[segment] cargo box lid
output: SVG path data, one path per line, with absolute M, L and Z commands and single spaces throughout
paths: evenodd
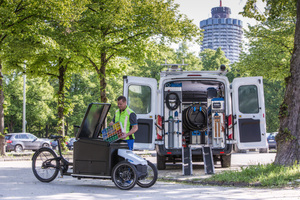
M 87 110 L 83 119 L 80 127 L 76 135 L 76 140 L 78 140 L 78 138 L 97 138 L 99 135 L 100 131 L 104 125 L 105 119 L 110 108 L 111 104 L 105 103 L 91 103 L 90 105 L 89 103 Z

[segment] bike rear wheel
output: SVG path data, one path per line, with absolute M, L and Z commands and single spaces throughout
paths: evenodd
M 35 176 L 39 181 L 44 182 L 50 182 L 54 180 L 57 176 L 59 171 L 59 162 L 57 158 L 57 156 L 54 151 L 48 148 L 44 148 L 37 151 L 36 152 L 33 156 L 32 161 L 32 169 Z
M 117 163 L 115 167 L 113 168 L 112 173 L 112 179 L 116 186 L 120 189 L 124 190 L 128 190 L 134 187 L 136 183 L 137 179 L 137 172 L 135 166 L 134 167 L 131 163 L 124 161 L 120 161 L 122 162 Z

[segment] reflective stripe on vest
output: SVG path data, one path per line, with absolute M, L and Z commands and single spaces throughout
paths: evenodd
M 127 106 L 125 110 L 124 111 L 120 113 L 120 109 L 116 110 L 115 117 L 115 122 L 116 122 L 120 121 L 126 133 L 128 133 L 130 130 L 130 123 L 129 118 L 130 120 L 130 114 L 133 113 L 133 110 L 132 110 Z M 126 140 L 130 139 L 130 136 L 129 136 L 125 138 Z M 133 133 L 132 135 L 131 135 L 134 140 L 135 138 L 135 137 Z

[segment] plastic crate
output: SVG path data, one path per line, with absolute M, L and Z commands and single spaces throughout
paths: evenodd
M 122 124 L 119 122 L 118 122 L 114 124 L 113 125 L 106 128 L 102 130 L 102 134 L 103 140 L 111 143 L 116 141 L 120 139 L 121 139 L 122 134 L 123 130 Z

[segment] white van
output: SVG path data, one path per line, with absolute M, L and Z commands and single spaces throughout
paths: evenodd
M 166 162 L 176 163 L 182 161 L 182 146 L 190 146 L 192 150 L 192 157 L 194 161 L 202 161 L 202 147 L 207 146 L 211 147 L 214 162 L 221 161 L 222 167 L 230 167 L 231 163 L 231 155 L 234 145 L 239 149 L 267 148 L 265 109 L 262 77 L 257 77 L 235 78 L 231 84 L 226 76 L 225 68 L 222 64 L 220 71 L 183 71 L 178 68 L 178 65 L 172 65 L 168 70 L 161 72 L 158 89 L 156 79 L 150 78 L 128 76 L 124 76 L 124 94 L 127 98 L 127 102 L 130 108 L 137 113 L 139 130 L 135 135 L 136 139 L 134 149 L 147 149 L 152 150 L 156 149 L 157 153 L 157 168 L 161 170 L 166 168 Z

